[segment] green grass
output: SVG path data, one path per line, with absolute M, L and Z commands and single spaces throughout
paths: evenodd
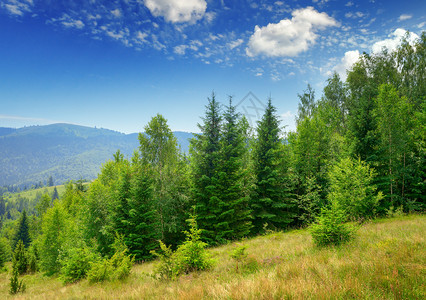
M 217 262 L 212 270 L 182 276 L 175 281 L 163 282 L 153 279 L 150 275 L 156 262 L 147 263 L 134 266 L 131 275 L 123 282 L 108 282 L 91 285 L 85 280 L 75 284 L 65 286 L 56 278 L 49 278 L 39 274 L 22 276 L 28 288 L 26 292 L 14 297 L 37 299 L 230 299 L 426 299 L 426 246 L 425 242 L 426 230 L 426 215 L 412 215 L 391 219 L 381 219 L 364 224 L 359 228 L 356 239 L 348 244 L 339 247 L 317 248 L 313 245 L 310 234 L 306 229 L 266 235 L 243 241 L 238 244 L 247 246 L 248 257 L 245 264 L 236 269 L 236 263 L 230 255 L 236 244 L 230 244 L 208 250 Z M 8 298 L 10 272 L 2 272 L 0 276 L 0 299 Z

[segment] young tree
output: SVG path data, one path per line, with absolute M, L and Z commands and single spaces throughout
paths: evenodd
M 152 199 L 152 181 L 148 167 L 144 168 L 137 168 L 132 179 L 130 191 L 131 195 L 128 200 L 129 211 L 128 212 L 128 229 L 124 236 L 124 240 L 129 250 L 130 254 L 134 255 L 136 261 L 144 261 L 152 258 L 151 251 L 157 247 L 157 241 L 160 237 L 161 234 L 157 215 Z
M 383 197 L 381 192 L 377 192 L 377 187 L 373 184 L 375 173 L 366 163 L 359 160 L 355 160 L 351 158 L 343 158 L 340 162 L 333 166 L 328 175 L 330 183 L 328 198 L 330 203 L 337 202 L 339 206 L 345 210 L 349 219 L 354 220 L 361 220 L 371 218 L 375 216 L 379 203 Z
M 283 142 L 280 136 L 279 120 L 276 114 L 276 109 L 272 104 L 270 98 L 262 118 L 258 123 L 257 132 L 257 140 L 254 149 L 254 172 L 256 179 L 256 183 L 254 195 L 250 205 L 253 212 L 253 233 L 257 233 L 261 232 L 265 224 L 274 228 L 283 229 L 293 220 L 293 214 L 292 209 L 294 205 L 292 200 L 289 196 L 287 191 L 283 189 L 282 177 L 280 175 L 280 164 L 282 159 L 280 150 L 280 146 Z
M 18 223 L 15 235 L 13 241 L 13 248 L 14 250 L 19 241 L 22 241 L 25 248 L 28 248 L 31 243 L 31 239 L 29 231 L 29 221 L 28 219 L 26 210 L 24 210 L 21 215 L 20 220 L 19 218 Z

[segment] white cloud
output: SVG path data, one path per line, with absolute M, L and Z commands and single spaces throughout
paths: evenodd
M 148 35 L 147 33 L 143 33 L 140 31 L 138 31 L 136 35 L 136 38 L 139 43 L 143 43 L 147 42 L 146 38 Z
M 345 6 L 350 7 L 354 5 L 355 4 L 351 1 L 350 1 L 348 2 L 347 2 Z
M 7 3 L 1 3 L 1 6 L 5 8 L 10 14 L 17 16 L 22 16 L 26 12 L 30 12 L 31 10 L 30 6 L 34 6 L 32 0 L 8 0 Z
M 86 25 L 80 20 L 69 20 L 67 21 L 62 21 L 62 23 L 65 27 L 70 28 L 74 28 L 81 29 Z
M 420 29 L 424 27 L 426 23 L 426 22 L 423 22 L 419 24 L 418 23 L 417 28 L 419 28 Z
M 269 56 L 295 56 L 304 51 L 308 50 L 309 46 L 313 45 L 317 37 L 316 31 L 331 26 L 338 26 L 337 21 L 325 13 L 319 13 L 312 6 L 307 8 L 295 10 L 292 14 L 292 19 L 284 19 L 275 24 L 271 23 L 264 27 L 255 26 L 255 30 L 249 40 L 248 46 L 246 49 L 246 54 L 251 57 L 262 54 Z
M 405 29 L 399 28 L 398 28 L 390 35 L 389 36 L 394 38 L 387 39 L 374 43 L 372 47 L 372 52 L 375 53 L 379 53 L 385 48 L 389 51 L 393 51 L 397 49 L 398 45 L 400 44 L 402 40 L 405 36 L 407 32 Z M 413 42 L 419 38 L 417 34 L 410 32 L 408 37 L 407 39 L 410 44 L 415 43 Z
M 333 69 L 333 71 L 337 72 L 342 80 L 343 81 L 347 80 L 346 79 L 347 75 L 346 73 L 348 69 L 349 71 L 353 65 L 353 64 L 357 62 L 360 56 L 360 54 L 358 50 L 353 50 L 355 51 L 347 51 L 344 56 L 341 60 L 339 64 L 336 65 Z M 327 75 L 331 75 L 330 71 Z
M 117 9 L 111 11 L 111 14 L 115 16 L 117 18 L 121 17 L 121 13 L 120 9 L 117 8 Z
M 404 14 L 400 15 L 400 16 L 398 20 L 400 21 L 404 21 L 412 18 L 412 15 Z
M 186 50 L 188 46 L 186 45 L 177 45 L 179 46 L 175 46 L 174 49 L 174 53 L 181 55 L 185 55 Z
M 243 43 L 243 39 L 238 39 L 234 41 L 228 43 L 227 45 L 231 50 L 239 46 Z
M 153 16 L 160 16 L 164 17 L 166 21 L 174 23 L 190 22 L 191 23 L 201 19 L 204 15 L 206 10 L 207 4 L 205 0 L 144 0 L 145 6 L 149 9 Z

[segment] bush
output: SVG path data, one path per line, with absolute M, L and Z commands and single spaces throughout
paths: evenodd
M 60 260 L 62 266 L 61 271 L 61 278 L 64 283 L 72 283 L 80 280 L 86 278 L 87 274 L 91 268 L 93 263 L 97 260 L 97 256 L 87 247 L 80 247 L 78 248 L 71 248 L 68 252 L 66 257 L 61 257 Z
M 320 215 L 317 219 L 316 223 L 312 224 L 310 228 L 311 234 L 315 244 L 318 246 L 337 245 L 347 242 L 353 238 L 355 232 L 355 228 L 349 224 L 345 223 L 347 216 L 344 211 L 336 201 L 333 201 L 330 208 L 323 208 Z
M 187 237 L 183 244 L 180 245 L 174 253 L 169 247 L 160 241 L 161 254 L 159 254 L 154 251 L 152 253 L 160 258 L 160 262 L 157 266 L 154 272 L 154 277 L 161 279 L 174 279 L 182 274 L 188 274 L 189 272 L 209 269 L 213 263 L 205 249 L 207 244 L 201 241 L 200 238 L 201 231 L 198 227 L 194 216 L 191 216 L 189 220 L 187 220 L 190 226 L 190 230 L 184 232 Z
M 117 279 L 121 280 L 129 276 L 132 267 L 134 262 L 134 258 L 129 255 L 127 255 L 128 249 L 124 243 L 123 236 L 117 235 L 114 243 L 113 248 L 115 251 L 114 255 L 109 259 L 102 259 L 97 261 L 92 264 L 90 269 L 87 273 L 87 277 L 88 281 L 92 283 L 97 282 L 113 280 Z

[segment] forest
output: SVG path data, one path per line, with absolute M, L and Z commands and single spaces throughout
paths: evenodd
M 16 220 L 6 217 L 7 204 L 1 198 L 0 268 L 8 261 L 13 261 L 11 294 L 25 288 L 18 275 L 30 272 L 41 272 L 48 276 L 57 276 L 66 284 L 86 278 L 91 282 L 124 278 L 129 274 L 131 266 L 158 258 L 161 263 L 153 276 L 169 279 L 197 270 L 208 269 L 212 262 L 202 254 L 206 247 L 221 245 L 266 233 L 308 227 L 317 246 L 343 243 L 352 237 L 354 224 L 361 224 L 374 218 L 413 213 L 425 213 L 426 36 L 424 32 L 413 46 L 404 40 L 394 52 L 384 51 L 378 54 L 364 54 L 347 74 L 347 79 L 343 82 L 336 73 L 329 77 L 319 99 L 310 85 L 298 95 L 299 103 L 295 131 L 287 132 L 281 123 L 272 99 L 268 99 L 263 116 L 254 129 L 243 116 L 237 113 L 232 97 L 220 104 L 214 93 L 209 97 L 198 127 L 201 133 L 191 139 L 189 153 L 182 153 L 165 117 L 159 114 L 153 117 L 138 136 L 139 146 L 131 157 L 125 157 L 118 149 L 113 159 L 104 163 L 97 178 L 88 184 L 69 182 L 59 196 L 52 197 L 47 192 L 40 197 L 32 210 L 15 210 Z M 236 258 L 244 256 L 243 248 L 233 254 Z

